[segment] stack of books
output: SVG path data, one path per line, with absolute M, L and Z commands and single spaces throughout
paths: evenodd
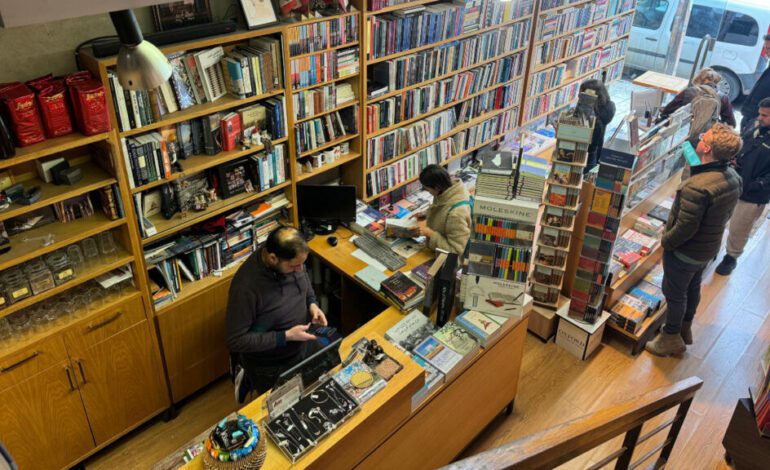
M 640 281 L 616 302 L 610 309 L 611 319 L 618 326 L 633 334 L 638 333 L 645 319 L 652 315 L 665 305 L 665 298 L 662 292 L 662 264 L 659 263 Z
M 381 283 L 380 289 L 387 297 L 393 301 L 403 310 L 407 310 L 412 308 L 422 302 L 424 294 L 424 288 L 417 283 L 405 274 L 401 272 L 396 272 Z

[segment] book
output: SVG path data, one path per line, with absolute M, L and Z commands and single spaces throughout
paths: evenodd
M 221 131 L 222 151 L 232 151 L 236 149 L 240 141 L 242 127 L 241 122 L 241 118 L 239 114 L 232 112 L 222 117 L 220 127 Z
M 381 283 L 381 289 L 384 294 L 396 302 L 401 306 L 407 308 L 420 299 L 424 289 L 402 272 L 396 272 Z
M 475 337 L 483 348 L 487 348 L 494 344 L 499 338 L 504 330 L 501 324 L 490 316 L 474 310 L 466 310 L 455 318 L 455 322 L 466 330 Z M 497 319 L 505 321 L 509 320 L 509 318 L 496 316 Z
M 386 331 L 385 338 L 392 343 L 402 349 L 410 352 L 426 338 L 432 335 L 436 330 L 435 326 L 428 317 L 424 315 L 418 310 L 413 310 L 408 314 L 395 325 Z
M 514 168 L 514 158 L 513 153 L 505 151 L 485 151 L 480 156 L 482 162 L 481 169 L 481 173 L 486 173 L 500 175 L 512 175 Z
M 340 369 L 332 378 L 362 405 L 385 387 L 386 383 L 384 379 L 371 369 L 368 365 L 361 361 L 357 360 Z
M 465 356 L 472 354 L 479 350 L 479 344 L 473 335 L 458 324 L 450 321 L 433 334 L 433 336 L 459 354 Z
M 442 384 L 444 383 L 445 375 L 431 364 L 418 355 L 412 354 L 411 357 L 425 372 L 424 384 L 412 397 L 412 411 L 414 411 L 428 396 Z
M 386 280 L 388 277 L 384 272 L 380 271 L 375 268 L 371 266 L 367 266 L 359 271 L 355 273 L 355 277 L 363 282 L 374 291 L 379 291 L 382 282 Z
M 420 357 L 444 374 L 448 378 L 452 376 L 453 371 L 463 359 L 462 356 L 441 342 L 433 336 L 429 336 L 414 348 L 414 354 Z
M 410 238 L 415 236 L 418 225 L 418 221 L 407 217 L 401 218 L 385 218 L 386 237 L 391 237 Z

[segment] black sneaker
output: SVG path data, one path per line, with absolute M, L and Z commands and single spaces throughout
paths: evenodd
M 737 259 L 731 256 L 726 254 L 721 262 L 715 270 L 716 273 L 721 275 L 726 276 L 730 275 L 737 265 Z

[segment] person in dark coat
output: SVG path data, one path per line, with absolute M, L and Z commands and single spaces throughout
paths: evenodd
M 741 132 L 744 132 L 750 128 L 753 122 L 757 118 L 759 111 L 759 103 L 765 98 L 770 97 L 770 66 L 764 70 L 752 89 L 750 93 L 746 98 L 741 109 L 742 115 L 741 128 Z M 770 34 L 764 35 L 764 43 L 763 56 L 770 58 Z
M 725 228 L 732 214 L 742 190 L 741 178 L 730 165 L 730 161 L 741 149 L 740 135 L 733 129 L 719 122 L 703 134 L 696 150 L 702 164 L 692 167 L 691 176 L 680 184 L 662 237 L 664 275 L 662 288 L 667 304 L 665 323 L 656 337 L 644 346 L 648 351 L 659 356 L 679 355 L 686 351 L 686 345 L 693 342 L 691 325 L 700 300 L 701 279 L 705 267 L 719 252 Z
M 610 97 L 606 87 L 600 80 L 592 79 L 582 83 L 580 87 L 580 92 L 584 92 L 591 89 L 597 97 L 597 100 L 593 110 L 596 117 L 591 144 L 589 145 L 587 163 L 584 172 L 589 172 L 593 167 L 597 165 L 603 149 L 605 137 L 606 126 L 611 122 L 615 115 L 616 107 Z
M 754 225 L 764 212 L 766 206 L 770 199 L 770 97 L 762 100 L 759 105 L 759 112 L 754 125 L 743 134 L 743 148 L 734 161 L 734 167 L 743 179 L 743 191 L 730 221 L 729 232 L 726 249 L 727 253 L 716 269 L 717 273 L 721 275 L 729 275 L 737 265 L 737 260 L 743 251 L 752 231 Z
M 699 71 L 693 79 L 692 85 L 675 96 L 661 111 L 659 121 L 662 121 L 682 107 L 692 102 L 700 90 L 698 87 L 703 86 L 711 87 L 717 94 L 717 85 L 721 82 L 722 78 L 718 72 L 708 66 Z M 726 95 L 719 94 L 721 106 L 720 105 L 719 121 L 732 127 L 736 127 L 736 121 L 732 104 Z

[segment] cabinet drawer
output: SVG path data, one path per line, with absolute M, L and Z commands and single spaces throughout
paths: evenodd
M 3 390 L 17 383 L 43 371 L 59 362 L 68 360 L 65 344 L 59 334 L 40 341 L 19 351 L 0 357 L 0 390 Z
M 67 332 L 66 339 L 68 345 L 87 348 L 100 342 L 124 330 L 145 319 L 144 307 L 140 296 L 136 295 L 130 299 L 112 307 L 79 323 Z

